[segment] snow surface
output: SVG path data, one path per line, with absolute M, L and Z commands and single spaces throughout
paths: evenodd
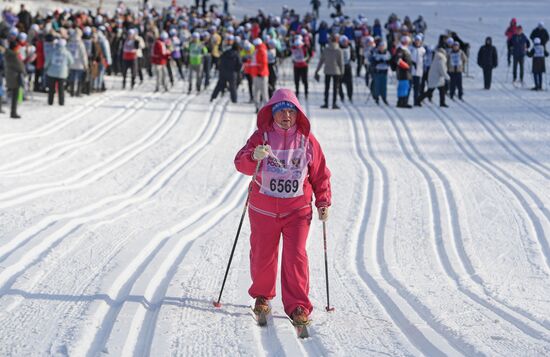
M 550 11 L 548 1 L 456 1 L 448 2 L 428 1 L 348 2 L 353 12 L 384 20 L 392 10 L 402 16 L 424 14 L 429 24 L 428 40 L 432 43 L 441 30 L 451 27 L 472 44 L 474 55 L 487 34 L 492 35 L 501 57 L 492 91 L 481 91 L 480 72 L 472 62 L 472 78 L 465 80 L 465 103 L 450 102 L 451 108 L 444 111 L 429 103 L 420 109 L 400 110 L 365 103 L 366 91 L 359 78 L 355 104 L 345 103 L 341 111 L 321 110 L 322 85 L 312 81 L 312 94 L 305 106 L 333 173 L 334 201 L 328 226 L 328 245 L 331 303 L 337 310 L 327 314 L 321 224 L 313 222 L 308 244 L 314 312 L 310 339 L 299 341 L 283 313 L 279 296 L 273 302 L 273 315 L 267 328 L 256 327 L 249 308 L 248 221 L 244 226 L 222 300 L 223 308 L 214 309 L 211 302 L 217 297 L 242 210 L 249 178 L 236 173 L 231 160 L 254 128 L 255 116 L 251 104 L 229 104 L 227 96 L 209 104 L 208 94 L 185 96 L 181 82 L 169 94 L 153 94 L 151 80 L 133 91 L 120 91 L 120 78 L 108 82 L 115 87 L 102 95 L 67 100 L 66 107 L 48 107 L 42 94 L 21 106 L 22 121 L 0 119 L 0 355 L 114 355 L 188 356 L 195 355 L 354 355 L 448 355 L 537 356 L 550 355 L 550 97 L 547 91 L 535 93 L 504 83 L 507 69 L 503 55 L 503 33 L 512 15 L 529 30 Z M 255 12 L 259 2 L 238 1 L 236 13 Z M 282 1 L 265 3 L 265 12 L 278 12 Z M 291 86 L 289 68 L 284 69 L 283 85 Z M 395 82 L 389 88 L 391 103 L 395 103 Z

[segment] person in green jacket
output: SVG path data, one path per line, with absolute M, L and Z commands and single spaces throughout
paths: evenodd
M 192 34 L 192 41 L 189 46 L 189 82 L 188 93 L 191 93 L 193 80 L 194 75 L 196 78 L 196 84 L 197 92 L 200 92 L 203 70 L 203 57 L 207 54 L 207 49 L 204 45 L 200 40 L 200 35 L 197 31 Z

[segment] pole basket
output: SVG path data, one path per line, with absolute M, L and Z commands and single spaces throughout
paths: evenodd
M 327 312 L 334 312 L 335 310 L 335 308 L 333 307 L 326 306 L 325 308 Z

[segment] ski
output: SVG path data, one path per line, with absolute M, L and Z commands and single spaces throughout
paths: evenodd
M 297 335 L 298 338 L 302 339 L 309 338 L 309 334 L 308 327 L 311 323 L 311 320 L 304 324 L 302 323 L 296 323 L 293 321 L 289 319 L 296 331 Z
M 257 312 L 256 310 L 252 309 L 253 314 L 256 321 L 258 325 L 262 327 L 267 325 L 267 318 L 270 312 L 271 311 L 263 312 Z

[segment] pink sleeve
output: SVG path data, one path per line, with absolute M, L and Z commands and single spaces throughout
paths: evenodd
M 311 146 L 313 158 L 309 165 L 309 180 L 312 186 L 313 191 L 315 195 L 315 207 L 327 207 L 331 205 L 331 192 L 330 179 L 331 173 L 326 164 L 325 157 L 319 144 L 315 137 L 311 133 L 309 136 L 309 143 Z
M 244 147 L 240 149 L 235 158 L 234 161 L 235 166 L 238 171 L 246 175 L 253 175 L 255 171 L 257 163 L 252 157 L 254 150 L 257 146 L 262 144 L 262 136 L 257 129 L 248 140 Z

